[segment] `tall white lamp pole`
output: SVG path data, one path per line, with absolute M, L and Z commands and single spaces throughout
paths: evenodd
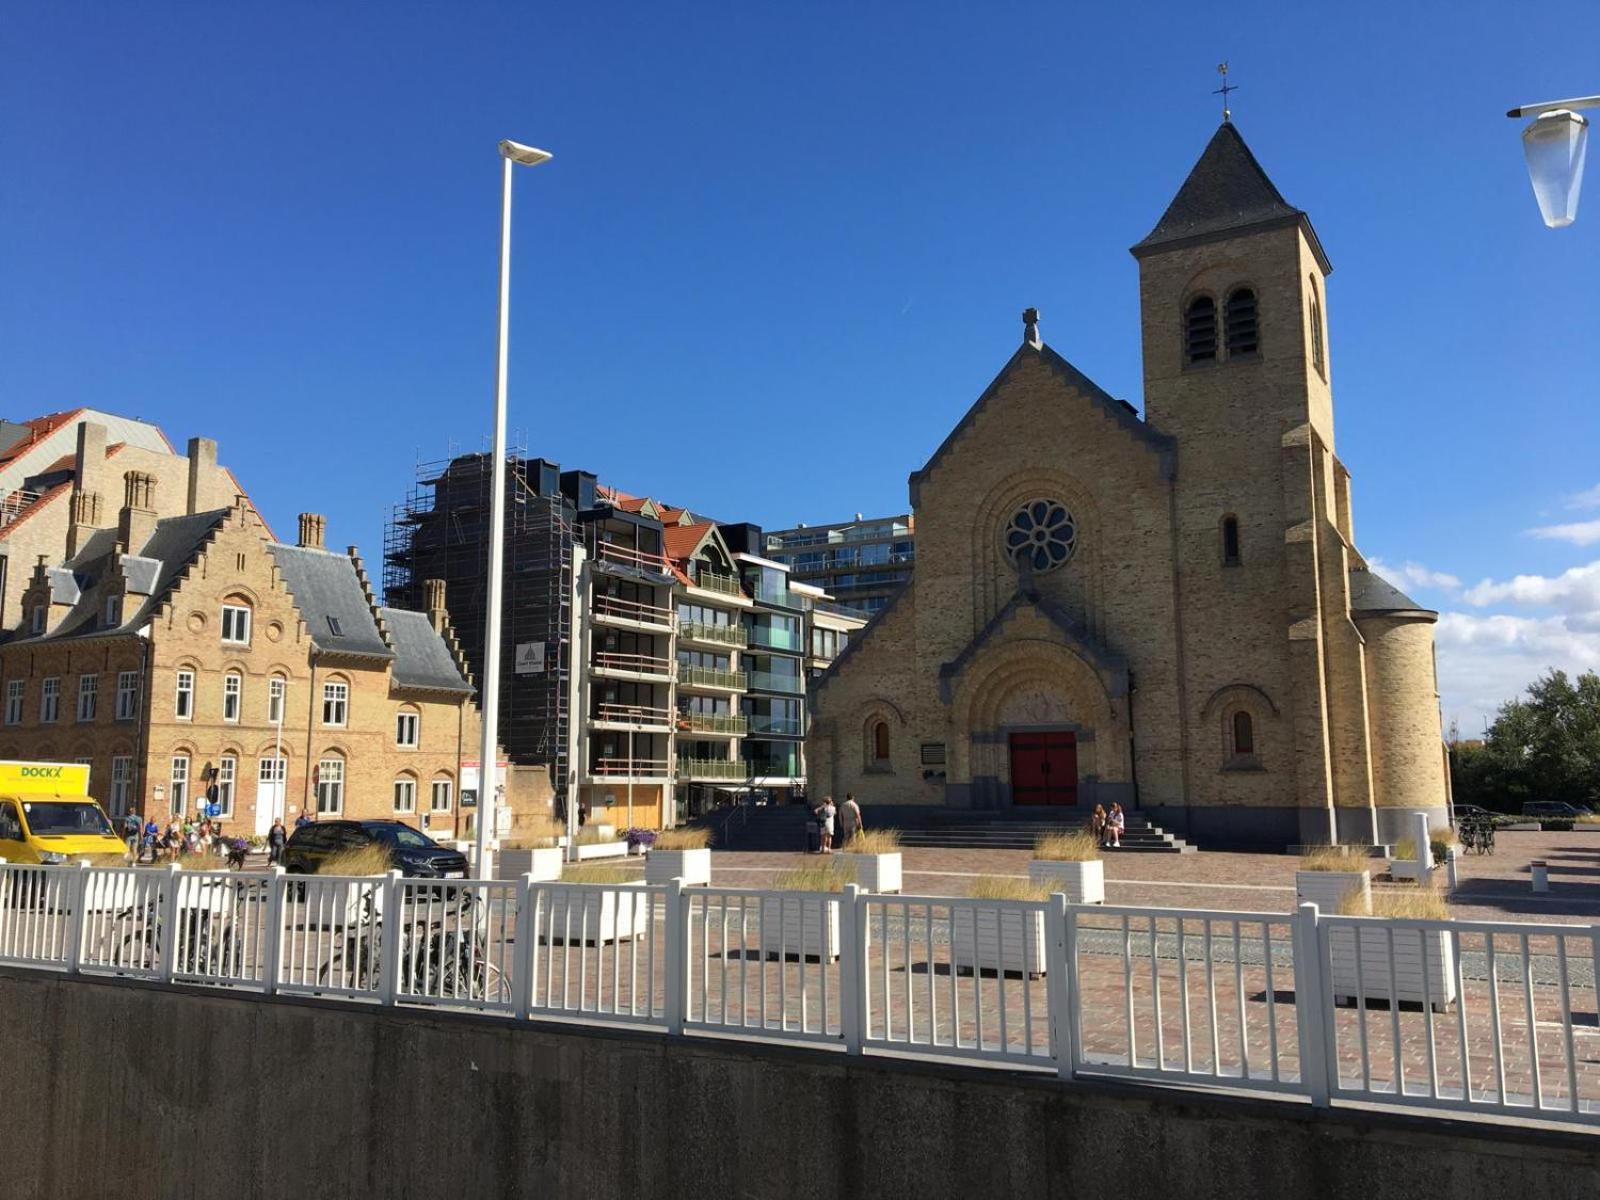
M 488 600 L 486 620 L 481 713 L 482 727 L 475 850 L 478 877 L 488 879 L 494 876 L 489 842 L 493 834 L 497 793 L 497 731 L 500 678 L 507 392 L 512 190 L 513 165 L 537 166 L 553 157 L 548 152 L 504 139 L 498 146 L 503 160 L 503 175 L 497 379 L 493 444 L 488 559 Z

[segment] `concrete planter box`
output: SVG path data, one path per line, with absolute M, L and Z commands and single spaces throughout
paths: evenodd
M 1009 906 L 986 906 L 981 903 L 972 908 L 963 907 L 955 909 L 951 939 L 951 962 L 958 971 L 991 971 L 1021 974 L 1033 978 L 1046 974 L 1046 962 L 1043 913 Z
M 530 873 L 536 881 L 555 881 L 560 879 L 565 853 L 560 847 L 549 847 L 523 850 L 503 850 L 496 860 L 496 876 L 501 879 L 514 879 Z
M 878 854 L 860 854 L 848 852 L 838 852 L 834 857 L 854 871 L 855 880 L 863 890 L 876 893 L 898 893 L 902 891 L 902 854 L 898 851 Z
M 1391 996 L 1388 923 L 1362 923 L 1359 927 L 1337 926 L 1328 930 L 1331 967 L 1331 990 L 1336 1002 L 1353 1002 L 1359 993 L 1369 1000 L 1422 1004 L 1424 1000 L 1424 973 L 1426 969 L 1426 997 L 1437 1012 L 1456 1000 L 1454 939 L 1450 932 L 1392 925 L 1394 982 Z M 1356 948 L 1359 936 L 1360 977 L 1358 989 Z
M 1098 859 L 1083 861 L 1065 861 L 1032 859 L 1029 864 L 1029 878 L 1032 883 L 1048 885 L 1052 891 L 1064 892 L 1070 904 L 1103 904 L 1105 899 L 1103 861 Z
M 1370 873 L 1366 870 L 1345 872 L 1296 871 L 1296 903 L 1314 903 L 1321 915 L 1336 915 L 1340 913 L 1344 897 L 1353 890 L 1360 893 L 1358 913 L 1365 914 L 1371 911 Z
M 1419 869 L 1419 864 L 1413 859 L 1397 859 L 1391 861 L 1389 867 L 1390 877 L 1395 880 L 1405 880 L 1418 882 L 1425 885 L 1427 881 L 1427 876 L 1431 876 L 1432 868 L 1425 870 Z
M 709 848 L 666 850 L 650 849 L 645 861 L 645 883 L 650 884 L 665 884 L 678 877 L 686 885 L 709 885 L 711 870 L 711 852 Z
M 651 918 L 651 895 L 632 891 L 622 893 L 606 886 L 564 885 L 544 891 L 536 915 L 538 940 L 542 943 L 598 944 L 631 939 L 649 934 Z
M 627 857 L 629 847 L 625 841 L 611 841 L 613 842 L 581 843 L 575 847 L 577 861 L 618 857 Z
M 835 901 L 808 897 L 802 892 L 792 896 L 766 895 L 761 899 L 761 951 L 764 957 L 798 958 L 802 956 L 802 936 L 804 957 L 831 960 L 839 957 L 840 935 L 839 904 Z

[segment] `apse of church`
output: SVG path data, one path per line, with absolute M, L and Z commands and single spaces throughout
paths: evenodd
M 1406 812 L 1441 810 L 1447 801 L 1432 653 L 1433 614 L 1372 573 L 1354 544 L 1349 476 L 1335 455 L 1324 285 L 1330 268 L 1307 215 L 1284 201 L 1231 124 L 1222 125 L 1152 232 L 1132 249 L 1140 268 L 1146 416 L 1106 392 L 1044 342 L 1038 312 L 1025 311 L 1021 346 L 909 485 L 919 536 L 912 580 L 816 685 L 807 756 L 815 793 L 854 791 L 865 803 L 991 812 L 1074 811 L 1117 801 L 1202 844 L 1380 841 L 1403 835 Z

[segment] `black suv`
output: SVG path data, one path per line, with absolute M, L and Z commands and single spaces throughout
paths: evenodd
M 393 867 L 407 877 L 420 878 L 465 877 L 468 859 L 461 853 L 439 845 L 425 835 L 399 821 L 375 819 L 371 820 L 325 820 L 306 824 L 295 829 L 287 842 L 284 855 L 284 867 L 288 873 L 315 874 L 332 855 L 377 844 L 387 850 Z

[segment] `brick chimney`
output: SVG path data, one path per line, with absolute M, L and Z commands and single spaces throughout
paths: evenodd
M 119 540 L 128 553 L 138 554 L 153 532 L 157 519 L 154 502 L 155 477 L 149 473 L 131 470 L 124 474 L 124 501 L 119 520 Z
M 217 444 L 213 439 L 194 437 L 187 443 L 188 473 L 186 512 L 191 515 L 210 507 L 205 503 L 207 487 L 216 471 L 217 457 Z
M 84 422 L 78 426 L 73 480 L 66 545 L 66 556 L 70 558 L 79 552 L 91 532 L 103 526 L 103 494 L 107 441 L 106 427 L 92 422 Z
M 326 518 L 322 514 L 303 513 L 299 515 L 299 527 L 298 546 L 305 548 L 325 549 L 324 541 Z
M 443 631 L 447 619 L 445 598 L 446 596 L 446 582 L 441 579 L 426 579 L 423 584 L 423 590 L 425 609 L 431 625 L 437 633 Z

